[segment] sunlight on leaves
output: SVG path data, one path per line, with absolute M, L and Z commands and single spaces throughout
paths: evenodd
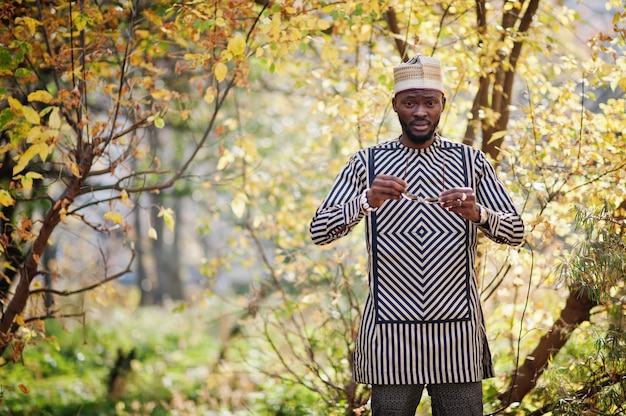
M 223 170 L 235 160 L 235 158 L 232 152 L 227 149 L 224 149 L 223 153 L 220 157 L 218 161 L 216 169 L 219 171 Z
M 31 102 L 36 101 L 48 104 L 52 103 L 54 100 L 53 96 L 47 91 L 43 90 L 38 90 L 33 92 L 28 95 L 28 101 Z
M 73 176 L 77 177 L 81 177 L 80 169 L 76 163 L 72 161 L 68 161 L 66 164 L 69 168 Z
M 243 55 L 245 51 L 246 45 L 245 40 L 241 35 L 237 35 L 229 41 L 227 49 L 233 56 L 237 57 Z
M 235 195 L 231 203 L 231 208 L 233 212 L 237 218 L 243 218 L 248 202 L 248 198 L 246 194 L 238 191 Z
M 5 189 L 0 189 L 0 205 L 5 206 L 3 207 L 13 206 L 15 203 L 15 201 L 11 196 L 8 191 L 4 190 Z
M 39 154 L 41 146 L 37 145 L 31 145 L 22 156 L 18 157 L 16 165 L 13 168 L 13 174 L 14 176 L 24 170 L 33 158 Z
M 22 112 L 27 121 L 31 123 L 36 125 L 40 124 L 40 117 L 38 113 L 32 108 L 28 106 L 23 106 L 22 108 Z
M 58 107 L 55 107 L 51 112 L 49 118 L 48 124 L 50 128 L 55 129 L 57 130 L 61 128 L 61 122 L 60 111 Z
M 21 180 L 22 186 L 27 190 L 31 190 L 32 188 L 34 178 L 35 179 L 43 179 L 43 175 L 37 172 L 28 172 L 28 173 L 20 178 Z
M 154 118 L 154 126 L 160 129 L 164 127 L 165 126 L 165 122 L 163 118 L 158 116 Z
M 214 74 L 216 78 L 217 81 L 220 82 L 224 80 L 228 72 L 228 70 L 225 64 L 221 62 L 220 62 L 215 65 L 214 70 Z
M 34 19 L 30 17 L 24 16 L 26 17 L 18 17 L 15 19 L 15 23 L 19 25 L 19 24 L 23 24 L 27 26 L 30 32 L 34 34 L 35 30 L 36 32 L 36 27 L 42 25 L 39 21 Z
M 172 209 L 164 207 L 160 207 L 159 214 L 158 212 L 158 217 L 162 217 L 168 229 L 173 230 L 175 225 L 174 213 Z
M 115 213 L 111 211 L 107 212 L 103 216 L 104 219 L 112 222 L 117 225 L 123 225 L 124 223 L 123 216 L 119 213 Z

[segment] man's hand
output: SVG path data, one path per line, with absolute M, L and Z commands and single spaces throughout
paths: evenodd
M 371 185 L 370 189 L 367 196 L 369 205 L 375 208 L 380 207 L 385 200 L 399 200 L 402 193 L 406 192 L 407 187 L 407 183 L 403 180 L 397 177 L 389 175 L 377 175 Z
M 459 213 L 463 218 L 477 223 L 480 219 L 480 210 L 476 202 L 476 199 L 473 188 L 453 188 L 443 191 L 439 196 L 439 202 L 443 208 L 449 211 Z M 367 196 L 369 205 L 375 208 L 380 207 L 385 200 L 399 200 L 407 189 L 407 183 L 400 178 L 389 175 L 379 175 L 374 179 Z
M 439 200 L 443 208 L 459 214 L 464 218 L 477 223 L 480 219 L 480 210 L 476 202 L 476 198 L 472 188 L 452 188 L 442 192 L 439 196 Z

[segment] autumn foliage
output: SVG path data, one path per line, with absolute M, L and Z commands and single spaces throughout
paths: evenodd
M 417 2 L 219 1 L 84 1 L 4 1 L 0 13 L 0 225 L 0 353 L 4 364 L 21 361 L 29 343 L 46 341 L 45 320 L 85 316 L 85 309 L 72 300 L 112 287 L 111 282 L 165 258 L 170 266 L 178 256 L 145 255 L 163 245 L 163 233 L 177 231 L 184 201 L 208 233 L 186 232 L 200 246 L 217 220 L 228 224 L 227 254 L 211 253 L 194 265 L 209 282 L 202 295 L 216 303 L 215 278 L 237 262 L 252 275 L 231 326 L 221 338 L 214 368 L 247 355 L 232 346 L 231 340 L 251 342 L 270 358 L 260 371 L 269 379 L 305 386 L 328 407 L 349 414 L 362 412 L 369 392 L 351 378 L 351 354 L 366 282 L 360 234 L 325 249 L 314 248 L 306 238 L 309 218 L 348 155 L 360 148 L 398 136 L 398 125 L 391 112 L 392 67 L 418 52 L 439 57 L 444 62 L 448 104 L 440 125 L 443 136 L 479 147 L 492 158 L 529 226 L 523 248 L 500 248 L 483 241 L 478 269 L 501 376 L 486 387 L 490 408 L 507 407 L 533 394 L 529 409 L 551 411 L 559 397 L 571 396 L 570 404 L 616 410 L 617 400 L 601 392 L 622 388 L 626 365 L 618 358 L 601 367 L 587 362 L 588 375 L 576 374 L 568 391 L 558 390 L 563 374 L 548 368 L 563 347 L 592 326 L 623 347 L 624 264 L 613 263 L 610 285 L 595 285 L 607 271 L 576 260 L 594 253 L 592 263 L 602 264 L 601 252 L 590 247 L 581 250 L 580 240 L 603 242 L 609 237 L 575 225 L 611 224 L 611 236 L 619 236 L 607 250 L 623 250 L 625 148 L 626 12 L 621 1 L 606 1 L 607 30 L 578 33 L 585 17 L 554 0 Z M 56 257 L 86 257 L 78 267 L 61 267 Z M 602 214 L 581 218 L 582 207 L 603 207 Z M 91 243 L 86 251 L 66 235 Z

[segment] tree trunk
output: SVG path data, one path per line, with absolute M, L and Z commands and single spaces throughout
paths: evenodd
M 152 254 L 155 264 L 157 279 L 157 286 L 154 292 L 154 298 L 157 303 L 161 303 L 167 299 L 180 300 L 184 298 L 183 294 L 182 281 L 180 275 L 180 254 L 177 248 L 178 242 L 175 235 L 171 244 L 165 241 L 165 234 L 168 230 L 162 217 L 158 217 L 158 209 L 152 208 L 152 223 L 157 232 L 158 238 L 152 242 Z M 160 207 L 166 205 L 166 200 L 164 194 L 153 194 L 151 197 L 153 207 Z M 174 200 L 174 210 L 178 210 L 178 202 Z
M 488 56 L 481 53 L 483 48 L 479 48 L 479 60 L 481 68 L 493 68 L 493 73 L 481 73 L 479 79 L 479 87 L 474 100 L 471 112 L 473 117 L 468 124 L 464 138 L 464 144 L 474 145 L 478 128 L 481 127 L 482 137 L 482 144 L 481 149 L 494 160 L 498 160 L 505 137 L 499 137 L 492 139 L 495 133 L 506 130 L 510 114 L 509 107 L 511 103 L 516 69 L 524 43 L 524 36 L 519 36 L 519 40 L 513 41 L 513 47 L 510 52 L 500 51 L 495 55 Z M 529 0 L 518 3 L 513 7 L 503 12 L 501 23 L 502 31 L 502 41 L 513 33 L 524 35 L 529 29 L 539 6 L 540 0 Z M 482 35 L 486 32 L 488 18 L 484 0 L 476 0 L 478 43 L 480 47 L 483 43 Z M 484 120 L 480 118 L 480 110 L 489 108 L 495 114 L 496 120 Z
M 572 332 L 582 323 L 589 320 L 591 309 L 599 304 L 589 298 L 586 291 L 572 288 L 559 318 L 548 332 L 542 337 L 534 350 L 525 360 L 522 366 L 515 370 L 509 389 L 498 397 L 504 406 L 521 401 L 534 387 L 550 361 L 565 344 Z
M 24 311 L 30 295 L 30 285 L 32 281 L 38 274 L 39 270 L 38 266 L 51 235 L 61 220 L 61 212 L 67 208 L 73 202 L 80 191 L 83 181 L 81 178 L 74 177 L 69 180 L 66 190 L 57 201 L 55 201 L 44 217 L 39 233 L 33 242 L 30 250 L 26 257 L 25 261 L 20 268 L 19 280 L 15 288 L 14 295 L 8 304 L 0 321 L 0 356 L 2 356 L 10 342 L 13 332 L 17 329 L 18 325 L 15 321 L 16 317 Z M 91 163 L 91 159 L 87 158 L 87 162 L 82 165 L 84 167 L 83 172 L 88 172 L 88 167 Z
M 135 244 L 137 255 L 135 262 L 136 284 L 140 292 L 140 305 L 145 306 L 154 304 L 153 289 L 146 267 L 146 253 L 144 231 L 141 218 L 142 210 L 135 210 L 134 215 L 134 226 L 136 238 L 135 240 Z
M 157 236 L 156 240 L 151 240 L 150 249 L 150 254 L 154 263 L 154 272 L 156 276 L 156 281 L 152 291 L 155 304 L 162 304 L 165 299 L 169 290 L 168 284 L 169 282 L 166 276 L 170 273 L 169 269 L 170 265 L 168 259 L 168 255 L 165 249 L 164 234 L 165 227 L 163 219 L 158 217 L 158 207 L 162 206 L 162 194 L 150 194 L 151 203 L 150 220 L 152 226 L 155 230 Z
M 183 207 L 182 199 L 185 195 L 176 195 L 172 204 L 175 225 L 173 231 L 173 241 L 169 248 L 171 262 L 170 287 L 170 295 L 173 300 L 184 300 L 184 289 L 181 274 L 182 270 L 181 257 L 181 247 L 182 215 L 181 215 Z

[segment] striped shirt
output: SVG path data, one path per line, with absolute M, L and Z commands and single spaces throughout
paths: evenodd
M 313 242 L 320 245 L 327 244 L 347 234 L 365 217 L 368 264 L 369 290 L 355 346 L 355 378 L 357 382 L 369 384 L 414 384 L 475 382 L 494 375 L 476 281 L 475 262 L 479 227 L 488 238 L 500 243 L 518 246 L 523 241 L 524 225 L 512 201 L 483 152 L 474 148 L 437 136 L 432 145 L 422 149 L 407 148 L 397 139 L 364 149 L 353 155 L 337 178 L 331 190 L 316 212 L 309 228 Z M 442 190 L 457 187 L 472 187 L 477 201 L 487 212 L 487 222 L 480 226 L 444 209 L 438 204 L 404 200 L 388 200 L 375 211 L 366 216 L 360 207 L 360 195 L 380 173 L 404 178 L 408 185 L 408 192 L 424 198 L 437 197 Z

